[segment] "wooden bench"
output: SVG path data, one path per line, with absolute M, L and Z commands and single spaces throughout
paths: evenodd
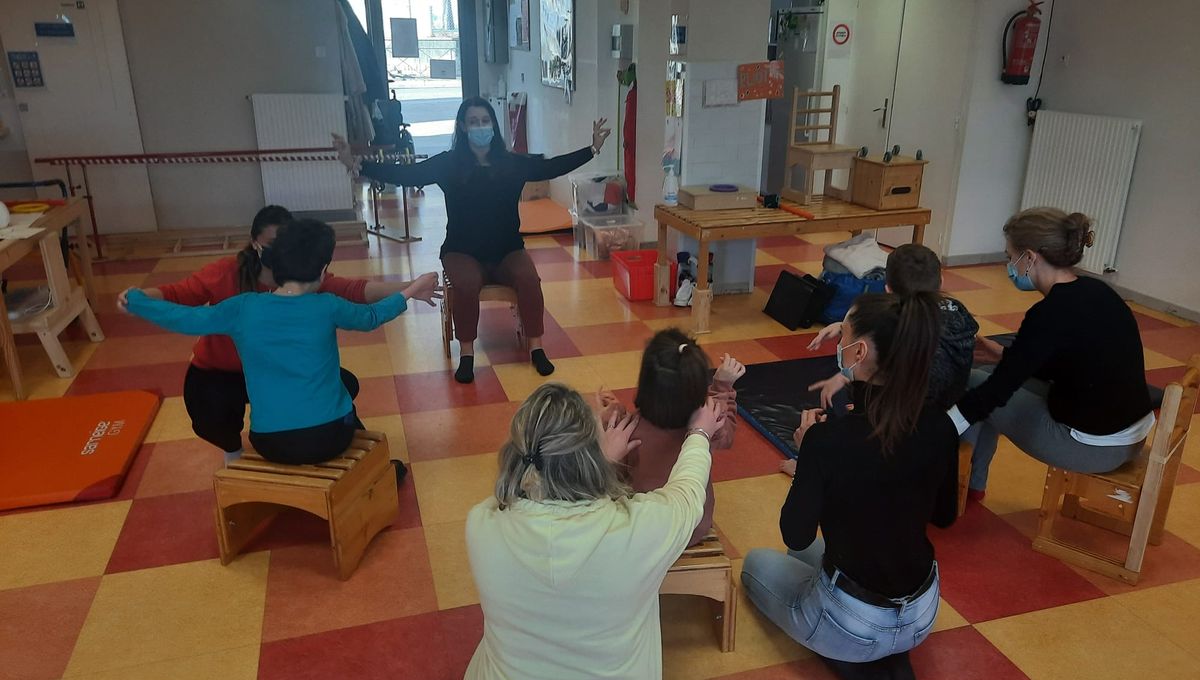
M 703 596 L 716 602 L 719 608 L 714 620 L 722 652 L 734 652 L 736 621 L 737 599 L 736 586 L 733 578 L 731 561 L 725 553 L 723 546 L 715 533 L 711 532 L 700 543 L 685 549 L 682 555 L 670 568 L 660 588 L 661 595 L 678 594 Z
M 394 522 L 399 512 L 395 472 L 389 457 L 386 436 L 379 432 L 359 431 L 350 447 L 339 457 L 317 465 L 289 465 L 272 463 L 249 451 L 240 459 L 215 473 L 216 521 L 221 562 L 226 565 L 244 548 L 260 526 L 287 506 L 307 511 L 328 521 L 334 562 L 341 580 L 348 579 L 358 566 L 371 539 Z
M 479 297 L 479 302 L 501 302 L 508 303 L 515 322 L 517 341 L 522 348 L 526 348 L 526 341 L 519 314 L 517 293 L 512 287 L 495 284 L 489 284 L 482 286 Z M 443 289 L 443 298 L 441 308 L 443 343 L 444 353 L 447 358 L 451 357 L 451 341 L 454 336 L 454 328 L 452 311 L 454 296 L 454 290 L 450 279 L 447 273 L 443 272 L 442 277 Z

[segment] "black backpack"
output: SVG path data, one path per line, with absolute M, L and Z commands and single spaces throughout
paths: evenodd
M 799 276 L 785 269 L 780 274 L 763 312 L 790 330 L 795 330 L 802 326 L 806 328 L 810 327 L 818 320 L 833 294 L 833 289 L 826 283 L 810 275 Z

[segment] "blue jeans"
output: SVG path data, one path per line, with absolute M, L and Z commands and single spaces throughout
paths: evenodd
M 971 489 L 983 491 L 986 487 L 989 468 L 997 449 L 999 436 L 1003 434 L 1023 452 L 1044 463 L 1076 472 L 1097 473 L 1114 470 L 1138 455 L 1143 446 L 1142 442 L 1124 446 L 1097 446 L 1081 443 L 1073 438 L 1070 427 L 1058 422 L 1050 415 L 1047 404 L 1050 384 L 1036 379 L 1029 379 L 1012 395 L 1004 406 L 993 410 L 986 419 L 975 424 L 963 434 L 963 439 L 973 444 L 972 467 L 969 485 Z M 994 367 L 972 370 L 969 381 L 970 389 L 979 386 L 989 378 Z
M 743 566 L 742 583 L 747 595 L 759 610 L 793 639 L 823 657 L 854 663 L 864 663 L 910 650 L 925 640 L 932 628 L 939 608 L 939 588 L 936 562 L 934 566 L 934 581 L 930 588 L 918 597 L 897 599 L 898 608 L 877 607 L 852 597 L 839 589 L 821 567 L 825 543 L 819 538 L 805 550 L 783 553 L 768 549 L 754 549 L 746 556 Z M 835 580 L 844 576 L 839 572 L 835 572 Z

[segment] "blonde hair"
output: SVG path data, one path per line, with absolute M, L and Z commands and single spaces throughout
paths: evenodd
M 1040 254 L 1049 263 L 1058 267 L 1070 267 L 1081 261 L 1084 248 L 1092 245 L 1094 238 L 1090 218 L 1079 212 L 1068 214 L 1056 208 L 1041 207 L 1027 209 L 1012 216 L 1004 226 L 1004 233 L 1014 247 L 1020 250 L 1030 250 Z
M 562 384 L 548 383 L 537 388 L 519 408 L 511 423 L 509 440 L 499 450 L 499 475 L 494 490 L 501 509 L 522 498 L 537 501 L 589 501 L 607 497 L 615 500 L 632 494 L 630 488 L 621 481 L 615 468 L 604 456 L 599 443 L 600 426 L 597 417 L 579 393 Z

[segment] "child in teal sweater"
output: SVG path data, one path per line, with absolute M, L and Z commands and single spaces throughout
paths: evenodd
M 423 274 L 404 290 L 371 304 L 355 304 L 330 294 L 316 293 L 334 251 L 334 233 L 330 226 L 315 220 L 297 220 L 281 227 L 272 246 L 263 253 L 264 263 L 271 267 L 279 287 L 271 293 L 245 293 L 206 307 L 189 307 L 153 299 L 136 289 L 128 292 L 128 311 L 171 331 L 193 335 L 223 334 L 232 337 L 242 361 L 251 408 L 250 441 L 261 456 L 276 463 L 313 464 L 339 456 L 351 443 L 358 422 L 350 395 L 341 379 L 336 329 L 370 331 L 395 318 L 407 308 L 407 297 L 432 303 L 437 296 L 436 273 Z

